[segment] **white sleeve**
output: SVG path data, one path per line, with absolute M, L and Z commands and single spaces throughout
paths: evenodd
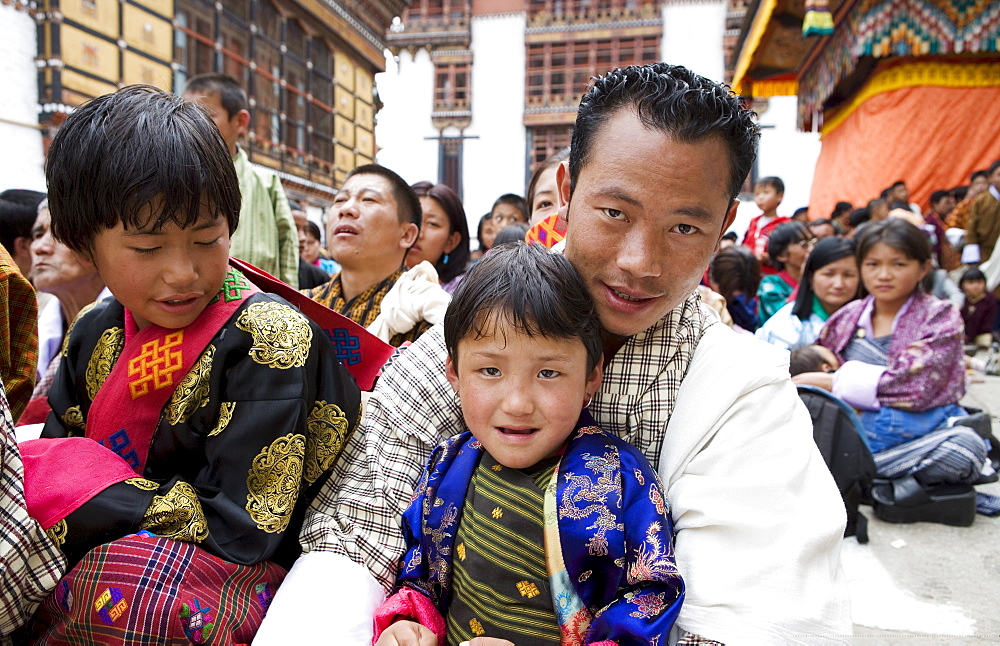
M 668 427 L 660 467 L 675 520 L 677 563 L 686 583 L 687 597 L 677 624 L 682 630 L 725 643 L 849 643 L 852 629 L 848 591 L 840 560 L 840 549 L 847 515 L 838 490 L 814 442 L 810 418 L 787 374 L 787 353 L 754 351 L 744 344 L 718 356 L 699 359 L 698 351 L 683 383 Z

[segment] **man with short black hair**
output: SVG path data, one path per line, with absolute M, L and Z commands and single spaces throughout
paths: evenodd
M 736 334 L 705 311 L 695 291 L 711 255 L 736 215 L 738 192 L 754 161 L 759 133 L 752 116 L 726 88 L 678 66 L 659 63 L 620 69 L 598 78 L 580 105 L 569 160 L 557 168 L 559 210 L 568 227 L 564 251 L 593 297 L 602 328 L 605 379 L 588 407 L 600 425 L 639 448 L 659 471 L 676 526 L 676 564 L 685 580 L 687 597 L 675 627 L 663 642 L 785 643 L 848 642 L 852 628 L 846 582 L 838 559 L 847 515 L 838 490 L 812 438 L 810 419 L 788 375 L 788 353 Z M 306 550 L 283 583 L 255 643 L 370 643 L 373 612 L 393 584 L 404 543 L 399 517 L 411 499 L 423 465 L 436 443 L 463 430 L 460 403 L 445 376 L 446 350 L 441 326 L 434 326 L 387 367 L 369 401 L 362 423 L 310 510 L 300 537 Z M 525 411 L 524 430 L 539 427 L 544 410 Z M 516 589 L 497 592 L 519 599 Z M 597 474 L 573 473 L 588 480 Z
M 293 287 L 298 287 L 298 237 L 284 189 L 278 177 L 270 171 L 251 164 L 246 153 L 238 144 L 239 137 L 247 133 L 250 119 L 249 106 L 245 92 L 236 79 L 225 74 L 203 74 L 191 78 L 185 87 L 184 98 L 197 102 L 205 108 L 218 128 L 233 157 L 242 196 L 239 226 L 232 236 L 231 255 L 246 261 L 280 279 Z
M 382 320 L 393 318 L 392 333 L 386 341 L 395 346 L 414 340 L 432 325 L 424 316 L 419 295 L 409 294 L 393 301 L 411 312 L 396 318 L 399 308 L 383 313 L 382 302 L 404 274 L 406 254 L 418 237 L 422 214 L 419 199 L 407 183 L 393 171 L 374 163 L 355 168 L 348 174 L 327 214 L 327 251 L 340 266 L 340 270 L 321 286 L 302 291 L 309 297 L 366 327 L 371 327 L 382 313 Z

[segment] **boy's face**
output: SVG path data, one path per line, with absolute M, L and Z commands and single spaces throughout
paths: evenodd
M 969 299 L 979 299 L 986 293 L 986 282 L 982 280 L 966 280 L 961 283 L 962 290 Z
M 586 349 L 580 340 L 530 336 L 514 330 L 502 322 L 492 330 L 493 334 L 476 339 L 472 333 L 459 341 L 457 350 L 458 366 L 449 358 L 446 365 L 448 379 L 460 397 L 465 422 L 469 429 L 499 463 L 511 468 L 527 468 L 558 452 L 574 428 L 584 404 L 597 389 L 602 379 L 599 365 L 588 373 Z
M 111 229 L 104 230 L 95 236 L 90 259 L 83 259 L 95 265 L 112 293 L 133 315 L 140 329 L 152 323 L 171 330 L 186 327 L 196 319 L 220 290 L 227 271 L 230 243 L 228 224 L 224 217 L 213 217 L 209 208 L 204 205 L 202 216 L 195 225 L 183 229 L 171 221 L 155 232 L 149 227 L 125 230 L 121 223 Z M 147 205 L 143 211 L 151 211 Z
M 782 200 L 783 194 L 778 192 L 773 186 L 767 185 L 756 185 L 754 192 L 754 200 L 756 205 L 765 213 L 775 211 Z
M 202 95 L 185 92 L 184 99 L 198 103 L 207 110 L 220 132 L 231 154 L 235 154 L 238 141 L 240 136 L 246 134 L 249 121 L 249 114 L 246 110 L 242 110 L 230 117 L 221 102 L 220 96 L 216 93 Z

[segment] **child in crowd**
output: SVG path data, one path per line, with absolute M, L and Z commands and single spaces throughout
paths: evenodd
M 962 275 L 959 285 L 964 295 L 964 302 L 961 308 L 961 313 L 965 328 L 965 342 L 970 345 L 988 348 L 992 345 L 992 333 L 997 324 L 998 303 L 994 295 L 988 291 L 986 277 L 980 269 L 974 267 L 969 269 Z
M 814 344 L 801 347 L 792 351 L 790 355 L 790 362 L 789 367 L 791 377 L 804 373 L 818 372 L 823 373 L 831 373 L 840 367 L 840 363 L 835 354 L 824 346 Z
M 599 320 L 584 284 L 568 260 L 539 246 L 518 243 L 496 248 L 469 271 L 450 304 L 443 327 L 448 351 L 447 376 L 460 399 L 468 430 L 436 447 L 402 519 L 408 547 L 394 593 L 375 614 L 377 644 L 455 644 L 481 635 L 516 643 L 648 643 L 668 635 L 685 596 L 673 553 L 671 516 L 654 469 L 634 447 L 599 430 L 585 408 L 601 382 L 602 346 Z
M 299 555 L 298 534 L 307 503 L 323 483 L 360 417 L 360 393 L 322 330 L 281 297 L 261 292 L 229 264 L 230 237 L 240 218 L 240 192 L 235 170 L 218 130 L 201 107 L 149 86 L 132 86 L 88 102 L 66 120 L 51 144 L 46 171 L 53 234 L 87 264 L 95 267 L 115 297 L 82 310 L 65 337 L 62 362 L 48 395 L 52 410 L 39 439 L 22 442 L 27 509 L 74 567 L 36 616 L 34 638 L 43 643 L 64 643 L 89 608 L 112 613 L 97 628 L 121 635 L 173 630 L 153 622 L 153 615 L 185 631 L 207 618 L 198 613 L 169 617 L 166 598 L 139 581 L 175 580 L 175 566 L 197 551 L 229 569 L 261 565 L 222 595 L 257 604 L 248 616 L 243 601 L 211 610 L 220 641 L 230 612 L 259 621 L 284 570 Z M 132 568 L 115 580 L 121 589 L 154 596 L 104 599 L 97 583 L 108 572 L 86 552 L 141 530 L 147 533 L 128 545 Z M 250 641 L 256 626 L 244 627 L 235 641 Z M 206 572 L 204 585 L 224 584 Z
M 773 255 L 769 256 L 768 241 L 770 234 L 780 225 L 790 221 L 790 218 L 777 216 L 777 209 L 782 201 L 785 187 L 783 182 L 779 177 L 769 176 L 759 179 L 754 185 L 754 201 L 763 213 L 751 219 L 744 237 L 743 244 L 753 252 L 762 266 L 762 272 L 766 275 L 773 274 L 778 271 L 768 264 Z
M 777 273 L 763 276 L 757 291 L 759 324 L 762 325 L 792 298 L 799 284 L 805 262 L 815 241 L 808 227 L 800 222 L 790 221 L 777 227 L 768 239 L 768 252 L 771 262 Z
M 748 332 L 754 332 L 757 327 L 757 300 L 756 295 L 761 279 L 760 264 L 752 253 L 744 247 L 734 246 L 721 250 L 711 258 L 708 271 L 710 288 L 725 298 L 726 306 L 734 325 Z

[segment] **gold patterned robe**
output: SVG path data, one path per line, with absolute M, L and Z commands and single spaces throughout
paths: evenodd
M 258 293 L 247 299 L 217 333 L 163 407 L 141 476 L 109 486 L 47 531 L 73 562 L 97 545 L 142 529 L 164 537 L 198 543 L 210 552 L 232 563 L 250 564 L 270 559 L 288 568 L 299 552 L 297 536 L 305 510 L 359 421 L 360 393 L 352 377 L 338 362 L 334 349 L 320 329 L 280 297 Z M 49 395 L 52 410 L 41 437 L 52 438 L 84 435 L 91 403 L 121 355 L 125 309 L 111 298 L 82 313 L 67 336 L 62 363 Z

